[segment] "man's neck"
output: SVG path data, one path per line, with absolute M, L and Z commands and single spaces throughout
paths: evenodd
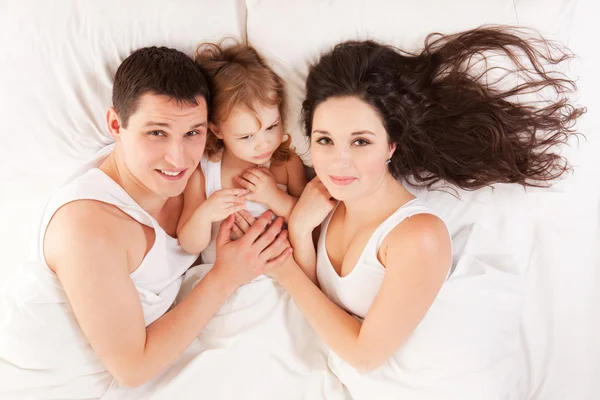
M 137 204 L 155 218 L 160 214 L 168 200 L 168 198 L 161 197 L 153 193 L 138 180 L 129 170 L 118 154 L 118 149 L 115 149 L 101 164 L 99 168 L 124 189 Z

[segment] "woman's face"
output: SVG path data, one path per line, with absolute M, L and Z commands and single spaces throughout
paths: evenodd
M 375 109 L 363 101 L 355 97 L 338 97 L 329 99 L 317 106 L 313 116 L 311 138 L 311 154 L 316 173 L 327 188 L 333 197 L 341 201 L 346 201 L 359 199 L 376 190 L 389 172 L 386 161 L 391 158 L 396 146 L 388 143 L 388 136 L 379 116 Z

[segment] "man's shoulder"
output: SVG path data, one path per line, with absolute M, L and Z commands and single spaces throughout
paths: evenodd
M 66 228 L 70 227 L 90 233 L 99 232 L 106 228 L 112 228 L 131 221 L 131 217 L 126 214 L 115 205 L 95 200 L 82 199 L 70 202 L 64 205 L 57 210 L 52 218 L 51 223 L 57 221 Z
M 68 203 L 59 208 L 52 217 L 48 225 L 44 239 L 44 252 L 49 265 L 53 259 L 57 259 L 66 253 L 71 253 L 74 249 L 83 250 L 92 257 L 101 255 L 107 252 L 113 253 L 125 250 L 132 237 L 134 221 L 116 206 L 98 201 L 92 200 L 77 200 Z M 122 240 L 127 236 L 130 240 Z

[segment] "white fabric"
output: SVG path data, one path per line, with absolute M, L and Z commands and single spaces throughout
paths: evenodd
M 78 398 L 97 398 L 104 394 L 113 379 L 89 344 L 77 322 L 65 292 L 59 280 L 46 263 L 43 253 L 43 241 L 48 224 L 57 210 L 64 205 L 77 200 L 94 200 L 114 205 L 135 220 L 154 229 L 155 241 L 148 253 L 130 277 L 138 292 L 146 327 L 167 311 L 174 301 L 180 289 L 183 274 L 197 258 L 185 252 L 176 239 L 168 235 L 150 215 L 145 211 L 115 182 L 99 169 L 95 168 L 114 146 L 109 146 L 101 155 L 76 173 L 74 178 L 53 194 L 46 206 L 36 239 L 37 247 L 36 256 L 19 269 L 4 285 L 0 302 L 0 375 L 4 381 L 0 391 L 1 398 L 27 399 Z
M 339 381 L 327 366 L 328 350 L 310 326 L 294 302 L 281 286 L 269 278 L 255 280 L 239 288 L 226 302 L 185 353 L 162 374 L 147 384 L 135 389 L 114 387 L 107 393 L 105 400 L 122 399 L 231 399 L 262 399 L 345 400 L 350 399 Z M 211 263 L 193 267 L 187 274 L 183 284 L 181 298 L 185 297 L 193 285 L 213 267 Z
M 415 191 L 429 207 L 441 213 L 453 233 L 455 264 L 466 271 L 493 269 L 510 271 L 512 279 L 496 284 L 499 274 L 483 274 L 479 279 L 463 280 L 464 291 L 458 293 L 451 308 L 457 325 L 485 314 L 484 322 L 506 298 L 511 306 L 495 317 L 494 323 L 477 326 L 479 336 L 473 342 L 490 350 L 494 348 L 511 362 L 479 372 L 477 379 L 483 382 L 502 383 L 502 374 L 508 374 L 516 364 L 520 381 L 517 388 L 505 388 L 520 399 L 592 399 L 600 392 L 600 362 L 599 319 L 594 317 L 600 305 L 600 258 L 600 185 L 596 184 L 600 175 L 598 122 L 600 105 L 596 95 L 600 90 L 596 67 L 600 62 L 595 39 L 600 28 L 594 20 L 596 5 L 590 0 L 554 0 L 541 2 L 534 0 L 495 0 L 482 2 L 476 0 L 416 2 L 405 0 L 391 2 L 383 0 L 369 1 L 358 0 L 321 2 L 317 0 L 283 4 L 275 0 L 247 0 L 248 39 L 287 83 L 290 124 L 286 128 L 304 161 L 310 165 L 310 154 L 298 120 L 308 68 L 321 54 L 340 41 L 348 39 L 377 39 L 410 51 L 419 48 L 427 34 L 435 31 L 446 33 L 455 32 L 489 23 L 533 27 L 551 39 L 557 39 L 568 45 L 579 57 L 570 64 L 569 76 L 579 78 L 575 103 L 587 105 L 588 112 L 578 125 L 588 138 L 562 150 L 576 168 L 574 175 L 549 190 L 519 190 L 501 185 L 492 193 L 487 188 L 473 193 L 459 191 L 461 201 L 446 193 Z M 488 296 L 485 287 L 494 288 L 495 296 Z M 484 364 L 489 351 L 483 351 L 480 363 Z M 464 390 L 468 391 L 475 385 L 465 381 Z M 519 337 L 519 346 L 514 345 L 515 336 Z M 413 398 L 421 398 L 416 390 Z M 476 298 L 478 305 L 470 304 Z
M 352 314 L 362 319 L 365 318 L 383 282 L 385 274 L 385 268 L 378 259 L 378 251 L 387 234 L 405 219 L 417 214 L 435 214 L 435 212 L 427 207 L 420 205 L 417 197 L 403 205 L 379 225 L 368 240 L 353 269 L 348 275 L 340 277 L 333 267 L 327 252 L 326 245 L 327 232 L 332 217 L 339 203 L 323 222 L 317 246 L 317 265 L 316 270 L 319 284 L 322 290 L 326 295 L 340 306 Z M 446 279 L 450 276 L 451 270 L 450 265 Z
M 113 0 L 91 1 L 59 0 L 48 2 L 29 0 L 0 0 L 0 45 L 5 55 L 0 63 L 0 112 L 4 125 L 0 150 L 0 236 L 9 249 L 3 253 L 0 268 L 0 281 L 21 262 L 26 250 L 26 239 L 35 235 L 29 216 L 72 171 L 112 141 L 108 133 L 105 117 L 111 100 L 113 78 L 117 68 L 127 56 L 140 47 L 153 45 L 174 47 L 192 55 L 198 43 L 208 41 L 217 42 L 226 36 L 245 41 L 246 6 L 240 0 L 180 0 L 173 2 L 158 0 Z
M 165 44 L 191 53 L 200 41 L 217 41 L 226 36 L 250 40 L 287 83 L 290 104 L 286 130 L 306 163 L 310 162 L 298 119 L 307 68 L 324 49 L 345 38 L 371 37 L 411 49 L 417 47 L 427 33 L 456 31 L 487 23 L 505 23 L 535 26 L 548 36 L 565 41 L 580 58 L 572 62 L 572 76 L 578 77 L 579 101 L 589 109 L 579 125 L 588 138 L 563 151 L 575 162 L 575 174 L 550 191 L 527 191 L 505 186 L 460 194 L 461 201 L 449 194 L 418 192 L 420 199 L 442 216 L 452 232 L 456 267 L 468 271 L 454 297 L 451 317 L 458 327 L 482 321 L 468 333 L 473 343 L 487 351 L 493 346 L 510 364 L 522 353 L 525 370 L 517 392 L 519 400 L 594 400 L 600 392 L 600 359 L 599 323 L 600 293 L 598 248 L 600 243 L 600 160 L 600 120 L 597 38 L 600 32 L 593 0 L 474 0 L 413 2 L 377 0 L 285 1 L 263 0 L 182 0 L 175 2 L 148 0 L 84 2 L 69 0 L 46 2 L 31 0 L 1 0 L 0 5 L 0 42 L 4 56 L 0 66 L 0 115 L 3 125 L 0 150 L 0 283 L 23 262 L 28 240 L 36 235 L 37 226 L 28 223 L 31 214 L 75 167 L 110 142 L 103 119 L 110 102 L 112 79 L 119 63 L 133 50 L 144 45 Z M 286 349 L 277 347 L 277 353 L 259 352 L 266 338 L 274 341 L 284 328 L 272 329 L 274 323 L 290 325 L 283 309 L 292 301 L 273 290 L 266 293 L 262 311 L 219 316 L 206 337 L 211 341 L 203 347 L 197 344 L 155 383 L 157 397 L 172 398 L 300 398 L 304 389 L 291 383 L 289 393 L 281 386 L 269 393 L 272 383 L 296 382 L 284 367 L 277 362 Z M 474 372 L 471 387 L 501 385 L 505 369 L 500 364 L 498 376 L 490 369 Z M 323 390 L 310 398 L 327 398 L 335 384 L 318 386 Z M 519 334 L 521 350 L 511 342 Z M 414 399 L 424 399 L 415 387 Z M 0 388 L 8 383 L 0 374 Z M 507 272 L 483 273 L 489 269 Z M 310 331 L 299 329 L 299 337 Z M 322 371 L 324 379 L 332 376 Z
M 491 264 L 463 254 L 460 262 L 449 270 L 446 280 L 432 305 L 414 332 L 401 348 L 380 367 L 369 373 L 360 373 L 332 352 L 329 359 L 331 369 L 347 388 L 353 399 L 386 399 L 407 398 L 472 400 L 485 399 L 516 399 L 514 391 L 519 377 L 515 355 L 517 348 L 517 328 L 514 314 L 521 301 L 519 293 L 513 286 L 520 281 L 518 272 L 511 268 L 504 268 L 500 258 Z M 322 290 L 334 301 L 360 319 L 364 319 L 384 279 L 385 269 L 377 258 L 378 249 L 389 232 L 406 218 L 421 213 L 438 215 L 417 198 L 402 206 L 376 229 L 368 241 L 354 269 L 346 276 L 340 277 L 333 268 L 326 250 L 326 235 L 333 211 L 324 222 L 318 244 L 317 273 Z M 486 325 L 491 323 L 494 327 L 490 331 L 495 339 L 511 340 L 511 346 L 499 349 L 480 338 Z M 458 243 L 463 235 L 459 234 L 452 239 Z M 508 260 L 504 267 L 511 265 L 515 260 Z M 509 349 L 512 357 L 505 357 Z M 512 325 L 501 325 L 512 320 Z
M 405 0 L 391 2 L 386 0 L 343 0 L 331 1 L 309 0 L 301 2 L 281 2 L 277 0 L 247 0 L 248 24 L 248 40 L 269 62 L 272 68 L 286 81 L 288 96 L 288 124 L 286 128 L 298 153 L 307 164 L 311 164 L 309 146 L 302 133 L 302 126 L 298 124 L 309 65 L 316 61 L 321 53 L 328 50 L 341 41 L 355 39 L 376 39 L 408 50 L 418 48 L 429 33 L 455 31 L 472 28 L 487 23 L 504 23 L 513 25 L 517 23 L 512 0 L 479 1 L 475 0 L 420 2 Z M 268 25 L 261 21 L 269 21 Z
M 600 391 L 600 319 L 597 312 L 600 306 L 600 160 L 597 156 L 600 152 L 600 102 L 597 95 L 600 91 L 597 67 L 600 63 L 596 40 L 600 31 L 597 21 L 597 3 L 590 0 L 566 1 L 555 0 L 543 3 L 543 13 L 540 3 L 534 0 L 517 0 L 515 4 L 520 23 L 534 26 L 547 36 L 567 44 L 577 57 L 570 62 L 570 76 L 577 77 L 578 91 L 574 97 L 576 103 L 585 105 L 589 111 L 581 118 L 578 129 L 587 136 L 578 144 L 576 140 L 564 152 L 576 168 L 572 177 L 560 185 L 560 190 L 549 193 L 537 193 L 532 202 L 531 214 L 537 216 L 532 254 L 524 288 L 524 308 L 520 323 L 521 338 L 527 369 L 523 384 L 529 400 L 580 399 L 596 399 Z
M 221 178 L 221 160 L 215 161 L 209 160 L 207 156 L 203 156 L 200 162 L 200 167 L 203 173 L 205 181 L 205 192 L 207 200 L 214 192 L 222 189 Z M 201 253 L 203 264 L 214 264 L 216 257 L 216 240 L 221 223 L 221 221 L 216 221 L 212 223 L 211 232 L 211 239 L 208 245 Z M 246 210 L 254 217 L 258 217 L 269 209 L 264 203 L 247 200 L 245 203 Z M 287 185 L 277 184 L 280 189 L 287 193 Z M 263 165 L 268 168 L 270 164 L 270 161 Z

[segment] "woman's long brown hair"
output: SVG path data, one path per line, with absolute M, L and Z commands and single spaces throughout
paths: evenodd
M 515 183 L 527 186 L 545 187 L 569 170 L 569 163 L 559 153 L 559 147 L 578 134 L 573 125 L 586 109 L 571 104 L 568 94 L 576 89 L 575 82 L 556 70 L 558 66 L 573 56 L 564 47 L 523 30 L 502 26 L 479 28 L 451 35 L 432 34 L 427 37 L 423 50 L 414 55 L 373 41 L 351 41 L 340 44 L 324 55 L 310 70 L 306 86 L 307 92 L 302 111 L 305 133 L 311 135 L 313 113 L 319 104 L 332 97 L 357 96 L 378 111 L 391 142 L 398 144 L 389 166 L 391 173 L 398 178 L 406 178 L 411 185 L 430 188 L 439 182 L 447 182 L 469 191 L 497 183 Z

